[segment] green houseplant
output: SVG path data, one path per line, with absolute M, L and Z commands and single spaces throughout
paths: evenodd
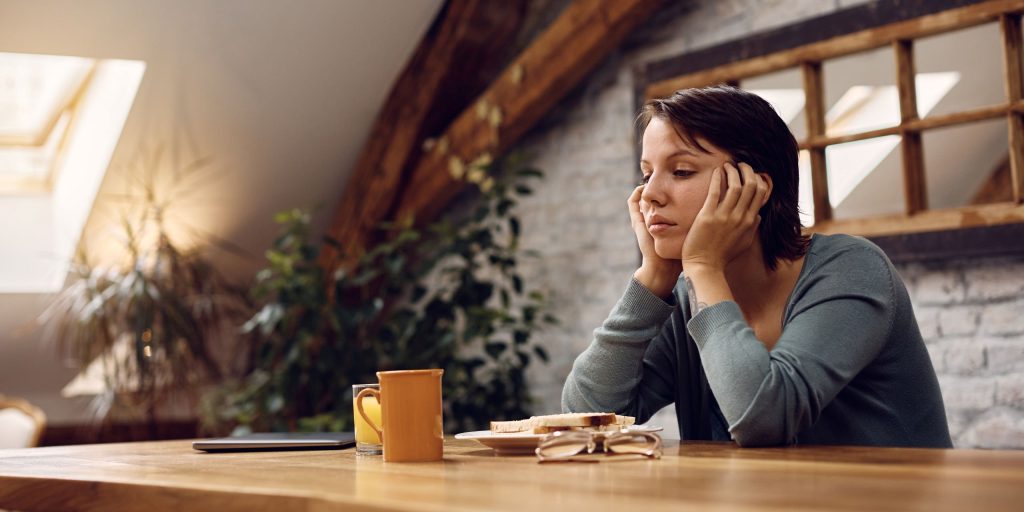
M 557 321 L 543 312 L 544 295 L 526 289 L 518 272 L 520 222 L 513 212 L 518 197 L 532 192 L 526 182 L 543 176 L 514 156 L 496 164 L 479 159 L 462 176 L 481 186 L 476 206 L 465 214 L 416 229 L 411 222 L 382 224 L 391 236 L 361 257 L 355 267 L 326 276 L 318 263 L 319 249 L 309 239 L 310 214 L 296 210 L 276 216 L 284 230 L 267 253 L 267 267 L 258 273 L 254 293 L 263 306 L 243 327 L 257 340 L 251 348 L 250 373 L 208 397 L 202 418 L 212 431 L 233 425 L 236 430 L 343 430 L 352 429 L 351 384 L 376 381 L 375 370 L 443 367 L 444 371 L 445 426 L 449 431 L 474 429 L 492 420 L 527 416 L 531 402 L 524 374 L 532 360 L 547 361 L 547 352 L 531 340 L 538 327 Z

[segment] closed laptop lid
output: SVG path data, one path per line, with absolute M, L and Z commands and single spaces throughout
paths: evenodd
M 198 450 L 209 451 L 289 449 L 339 449 L 354 446 L 355 441 L 353 432 L 333 432 L 319 433 L 293 432 L 291 433 L 257 433 L 221 438 L 201 440 L 193 442 L 193 448 Z

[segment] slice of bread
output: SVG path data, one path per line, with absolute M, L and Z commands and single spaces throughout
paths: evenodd
M 610 431 L 617 430 L 635 423 L 635 418 L 628 416 L 622 416 L 611 413 L 569 413 L 563 414 L 536 416 L 524 420 L 504 421 L 494 421 L 489 424 L 491 432 L 500 433 L 544 434 L 560 430 L 581 430 Z
M 532 417 L 533 426 L 558 427 L 562 426 L 571 427 L 590 427 L 606 425 L 611 425 L 615 423 L 616 417 L 615 413 L 567 413 L 564 414 L 537 416 Z
M 517 433 L 531 430 L 533 427 L 532 419 L 515 420 L 511 421 L 494 421 L 490 422 L 490 431 L 496 433 Z
M 622 429 L 624 425 L 612 424 L 607 425 L 591 426 L 584 427 L 576 426 L 534 426 L 531 433 L 536 434 L 547 434 L 557 431 L 580 430 L 599 432 L 614 432 Z

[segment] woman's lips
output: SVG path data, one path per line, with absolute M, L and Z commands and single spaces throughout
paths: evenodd
M 648 230 L 652 235 L 662 233 L 671 229 L 677 226 L 675 224 L 661 223 L 656 223 L 649 226 Z

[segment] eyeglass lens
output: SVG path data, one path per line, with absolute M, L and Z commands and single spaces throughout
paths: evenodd
M 574 432 L 559 432 L 542 441 L 536 452 L 541 459 L 555 459 L 571 457 L 585 452 L 590 453 L 594 452 L 597 447 L 592 433 Z M 660 438 L 655 434 L 633 433 L 617 433 L 606 436 L 601 444 L 604 451 L 609 454 L 636 454 L 652 457 L 659 458 L 661 454 L 660 445 Z
M 584 452 L 592 452 L 594 448 L 592 439 L 586 437 L 574 436 L 571 437 L 567 436 L 562 438 L 557 438 L 544 442 L 538 449 L 538 455 L 547 458 L 552 458 L 569 457 Z
M 628 434 L 620 436 L 610 436 L 605 439 L 604 445 L 605 451 L 621 454 L 636 454 L 651 455 L 658 445 L 656 437 L 637 434 Z

